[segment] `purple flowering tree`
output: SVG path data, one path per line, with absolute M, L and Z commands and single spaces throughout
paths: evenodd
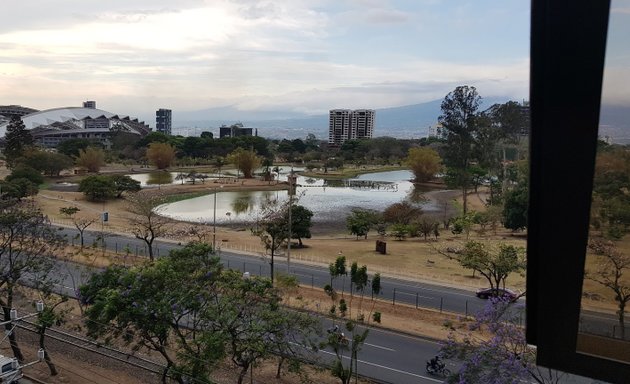
M 487 305 L 476 317 L 472 323 L 459 327 L 451 326 L 451 331 L 447 339 L 443 344 L 440 353 L 444 358 L 456 360 L 460 365 L 459 370 L 448 378 L 448 383 L 467 384 L 483 383 L 494 384 L 518 384 L 532 381 L 542 384 L 555 384 L 560 382 L 564 374 L 548 369 L 539 367 L 535 364 L 536 356 L 535 349 L 527 345 L 524 329 L 521 324 L 525 309 L 519 305 L 510 304 L 508 300 L 494 298 L 489 300 Z

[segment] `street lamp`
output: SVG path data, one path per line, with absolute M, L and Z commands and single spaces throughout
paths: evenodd
M 218 188 L 223 188 L 223 184 L 219 187 L 214 186 L 214 193 L 213 214 L 213 250 L 216 254 L 216 210 L 217 196 Z

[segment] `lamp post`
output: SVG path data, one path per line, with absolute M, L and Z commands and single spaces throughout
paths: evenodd
M 217 198 L 218 188 L 223 188 L 223 184 L 219 187 L 215 187 L 214 189 L 214 193 L 213 214 L 213 250 L 216 254 L 216 210 Z

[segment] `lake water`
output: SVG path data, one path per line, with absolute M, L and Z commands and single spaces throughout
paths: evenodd
M 172 184 L 185 184 L 189 183 L 189 179 L 184 176 L 188 173 L 173 172 L 158 171 L 154 172 L 137 174 L 132 174 L 126 175 L 133 179 L 140 182 L 141 187 L 146 187 L 163 185 Z M 209 177 L 205 180 L 213 180 L 213 177 Z M 201 182 L 199 179 L 195 182 Z
M 336 222 L 344 220 L 353 208 L 371 209 L 381 211 L 388 206 L 406 199 L 422 205 L 425 211 L 436 211 L 440 209 L 429 202 L 423 201 L 422 194 L 409 180 L 414 176 L 408 170 L 364 174 L 353 179 L 341 180 L 330 180 L 298 176 L 297 203 L 306 207 L 314 212 L 313 222 Z M 285 202 L 288 198 L 288 191 L 241 191 L 237 192 L 218 192 L 216 198 L 216 223 L 237 223 L 256 220 L 262 202 L 271 199 L 278 199 Z M 160 214 L 179 220 L 212 223 L 214 211 L 214 194 L 203 196 L 159 206 Z M 281 169 L 280 180 L 287 180 Z

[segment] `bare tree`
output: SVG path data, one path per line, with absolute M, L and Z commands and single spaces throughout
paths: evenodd
M 138 239 L 142 240 L 147 244 L 149 260 L 154 261 L 153 244 L 156 238 L 165 235 L 167 231 L 167 225 L 169 221 L 167 218 L 159 214 L 161 204 L 165 203 L 164 195 L 142 191 L 127 197 L 128 203 L 128 211 L 133 214 L 130 220 L 132 234 Z
M 84 231 L 91 225 L 97 221 L 97 218 L 91 218 L 77 217 L 76 214 L 81 210 L 75 206 L 70 206 L 68 207 L 61 207 L 59 210 L 60 213 L 70 219 L 75 227 L 79 231 L 80 243 L 80 248 L 83 249 L 84 245 Z
M 614 298 L 618 305 L 618 319 L 621 332 L 621 338 L 625 340 L 625 308 L 627 303 L 630 302 L 630 281 L 623 277 L 625 270 L 630 269 L 630 256 L 619 251 L 612 241 L 594 240 L 588 245 L 596 254 L 600 256 L 596 271 L 592 273 L 587 272 L 586 277 L 613 291 L 615 296 Z

